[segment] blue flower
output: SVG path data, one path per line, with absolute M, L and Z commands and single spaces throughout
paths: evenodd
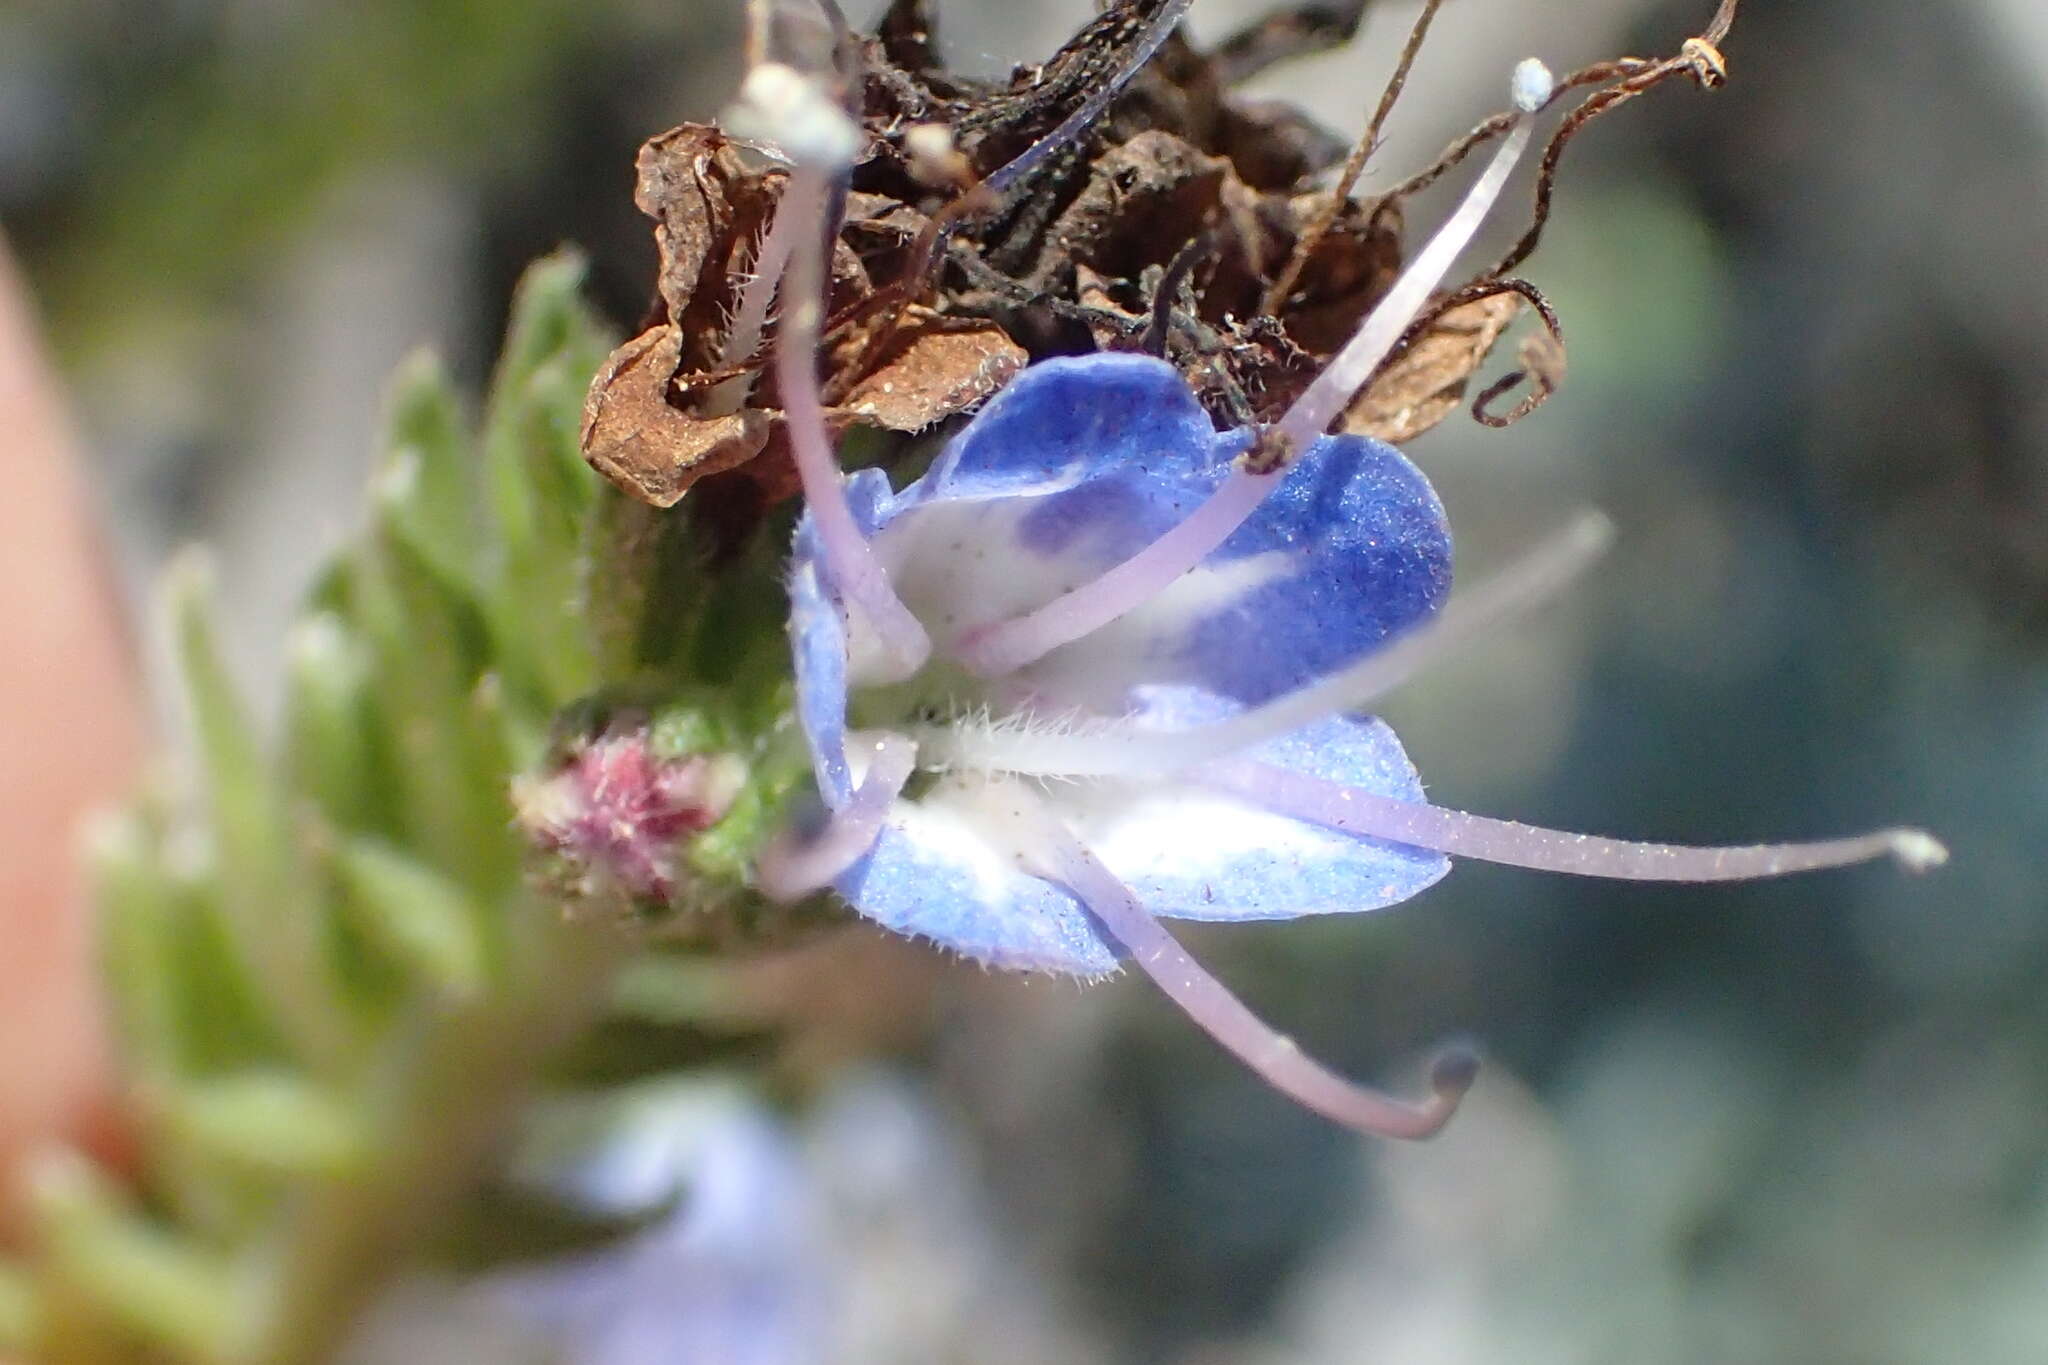
M 1285 1094 L 1362 1131 L 1423 1137 L 1445 1122 L 1476 1068 L 1462 1051 L 1439 1060 L 1429 1103 L 1405 1105 L 1337 1078 L 1259 1020 L 1182 949 L 1157 919 L 1251 920 L 1373 909 L 1407 899 L 1442 877 L 1452 853 L 1553 870 L 1636 879 L 1720 880 L 1829 866 L 1889 854 L 1916 868 L 1941 861 L 1941 845 L 1914 830 L 1816 844 L 1697 850 L 1548 831 L 1432 807 L 1393 732 L 1357 711 L 1452 643 L 1566 582 L 1604 542 L 1604 522 L 1579 526 L 1495 582 L 1449 606 L 1450 542 L 1442 508 L 1422 473 L 1388 445 L 1324 433 L 1406 330 L 1478 226 L 1530 136 L 1522 117 L 1460 205 L 1326 369 L 1271 429 L 1217 432 L 1170 365 L 1145 356 L 1106 354 L 1041 363 L 1014 380 L 900 493 L 879 470 L 839 477 L 817 404 L 815 361 L 822 259 L 809 231 L 793 244 L 776 360 L 807 505 L 796 536 L 790 626 L 800 723 L 809 743 L 824 813 L 770 846 L 757 867 L 764 891 L 787 898 L 829 884 L 867 918 L 993 966 L 1099 977 L 1132 960 L 1221 1042 Z M 821 93 L 780 80 L 772 90 L 792 126 L 839 116 Z M 798 160 L 781 217 L 821 206 L 830 167 Z M 1548 74 L 1525 63 L 1514 88 L 1524 115 L 1548 96 Z
M 829 1271 L 813 1194 L 797 1143 L 772 1117 L 747 1102 L 656 1087 L 629 1106 L 617 1132 L 576 1171 L 550 1175 L 572 1206 L 611 1216 L 659 1214 L 649 1227 L 608 1248 L 497 1274 L 478 1286 L 482 1302 L 558 1346 L 561 1358 L 576 1365 L 783 1365 L 819 1359 L 828 1341 Z
M 1025 372 L 984 409 L 923 478 L 895 495 L 879 470 L 856 473 L 847 486 L 857 520 L 904 601 L 932 636 L 934 664 L 901 682 L 848 648 L 846 614 L 825 585 L 815 523 L 807 518 L 797 538 L 791 629 L 799 705 L 826 805 L 843 810 L 855 797 L 845 735 L 850 697 L 858 725 L 905 734 L 947 724 L 1028 747 L 1036 736 L 1071 739 L 1101 720 L 1166 736 L 1293 692 L 1431 616 L 1449 589 L 1451 544 L 1442 509 L 1424 476 L 1392 447 L 1358 437 L 1329 437 L 1310 448 L 1275 495 L 1214 554 L 1145 607 L 1002 678 L 983 683 L 949 661 L 968 627 L 1013 615 L 1099 576 L 1188 516 L 1227 478 L 1248 434 L 1216 432 L 1171 366 L 1148 357 L 1107 354 L 1047 362 Z M 1267 919 L 1381 907 L 1411 897 L 1448 871 L 1442 855 L 1319 829 L 1195 783 L 1149 777 L 1043 784 L 1036 797 L 1083 836 L 1108 868 L 1166 916 L 1218 920 Z M 912 800 L 897 799 L 871 847 L 832 883 L 863 915 L 991 965 L 1100 976 L 1116 969 L 1122 948 L 1069 890 L 1022 869 L 990 832 L 988 773 L 955 761 Z M 1331 716 L 1260 746 L 1250 757 L 1406 802 L 1422 800 L 1418 774 L 1384 723 Z

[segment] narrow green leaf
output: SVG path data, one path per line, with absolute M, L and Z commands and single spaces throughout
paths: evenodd
M 216 870 L 236 949 L 248 958 L 250 972 L 289 1038 L 310 1058 L 331 1058 L 340 1050 L 340 1014 L 334 1007 L 333 984 L 324 967 L 314 891 L 296 878 L 289 807 L 218 653 L 211 607 L 211 571 L 203 557 L 189 551 L 173 562 L 167 576 L 167 597 L 177 656 L 209 798 Z
M 387 718 L 389 755 L 399 817 L 393 837 L 448 873 L 459 873 L 480 897 L 495 896 L 517 876 L 504 789 L 508 774 L 496 734 L 480 721 L 474 699 L 490 648 L 477 606 L 395 536 L 380 533 L 356 558 L 347 582 L 350 608 L 371 651 L 370 674 L 378 712 Z
M 487 913 L 459 883 L 397 849 L 364 838 L 346 839 L 335 852 L 335 862 L 353 918 L 368 938 L 438 994 L 452 1000 L 466 1000 L 485 988 L 488 968 L 484 928 Z
M 164 888 L 170 903 L 167 979 L 176 997 L 179 1022 L 169 1037 L 179 1046 L 178 1070 L 192 1072 L 275 1061 L 294 1052 L 273 996 L 275 987 L 261 976 L 261 962 L 243 936 L 238 918 L 229 910 L 211 859 L 189 845 L 164 860 Z
M 393 383 L 385 441 L 386 460 L 374 484 L 374 495 L 400 533 L 444 574 L 458 582 L 471 583 L 476 572 L 482 518 L 479 487 L 469 437 L 458 398 L 437 356 L 421 351 L 408 358 Z
M 264 1069 L 187 1084 L 166 1093 L 159 1102 L 159 1112 L 172 1133 L 198 1153 L 253 1169 L 291 1177 L 342 1175 L 359 1167 L 372 1153 L 362 1119 L 350 1106 L 329 1091 L 292 1072 Z
M 222 1362 L 230 1360 L 241 1295 L 230 1265 L 144 1222 L 125 1207 L 113 1187 L 84 1160 L 70 1156 L 46 1159 L 31 1174 L 30 1193 L 48 1273 L 61 1291 L 55 1298 L 110 1319 L 196 1362 Z M 66 1325 L 51 1321 L 48 1333 L 62 1337 Z M 104 1331 L 85 1324 L 92 1337 L 104 1337 Z
M 151 831 L 139 812 L 125 810 L 98 818 L 86 832 L 87 857 L 95 888 L 102 962 L 119 1037 L 131 1066 L 146 1079 L 175 1073 L 188 1045 L 182 1034 L 182 1019 L 176 992 L 171 938 L 175 931 L 176 904 Z
M 587 520 L 596 506 L 599 480 L 581 459 L 579 437 L 584 394 L 610 343 L 579 296 L 584 265 L 578 258 L 560 254 L 529 269 L 515 300 L 510 333 L 484 419 L 483 456 L 503 554 L 487 600 L 504 670 L 513 686 L 535 688 L 552 708 L 592 689 L 598 680 L 586 619 L 584 555 Z
M 506 337 L 485 413 L 482 442 L 490 502 L 502 545 L 509 556 L 522 554 L 533 538 L 542 511 L 525 450 L 525 401 L 535 372 L 583 332 L 593 330 L 580 294 L 586 264 L 577 253 L 563 252 L 530 266 L 515 293 Z
M 383 734 L 371 689 L 367 652 L 337 615 L 321 612 L 298 622 L 287 639 L 287 696 L 285 720 L 289 776 L 294 790 L 310 798 L 329 822 L 351 830 L 390 832 L 389 775 L 384 771 Z

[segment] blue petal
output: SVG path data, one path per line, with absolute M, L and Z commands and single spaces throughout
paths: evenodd
M 1152 467 L 1173 471 L 1215 468 L 1227 462 L 1214 427 L 1173 367 L 1161 359 L 1137 355 L 1105 353 L 1046 361 L 1030 367 L 1004 387 L 947 446 L 923 479 L 906 492 L 906 501 L 957 501 L 1041 495 L 1072 488 L 1127 469 Z
M 1052 971 L 1084 977 L 1100 977 L 1116 970 L 1120 952 L 1079 902 L 1060 887 L 1022 872 L 991 838 L 983 822 L 989 818 L 978 791 L 947 778 L 917 801 L 899 801 L 873 850 L 841 876 L 834 886 L 862 915 L 897 933 L 923 938 L 982 963 L 1003 969 Z
M 1284 483 L 1209 561 L 1222 564 L 1280 552 L 1290 556 L 1292 574 L 1267 578 L 1254 590 L 1190 620 L 1177 662 L 1179 679 L 1249 703 L 1264 701 L 1330 673 L 1432 615 L 1441 607 L 1451 584 L 1451 541 L 1444 510 L 1424 475 L 1393 447 L 1361 437 L 1339 436 L 1318 441 L 1286 475 Z
M 830 808 L 839 809 L 852 798 L 852 784 L 845 756 L 845 720 L 848 691 L 845 629 L 838 606 L 823 589 L 818 563 L 800 558 L 790 578 L 791 613 L 788 626 L 794 670 L 797 715 L 809 746 L 820 794 Z
M 1450 860 L 1436 853 L 1352 836 L 1275 814 L 1256 804 L 1171 778 L 1155 782 L 1054 784 L 1040 796 L 1152 912 L 1163 917 L 1218 921 L 1263 920 L 1379 909 L 1414 896 L 1447 874 Z M 1005 847 L 1002 808 L 989 789 L 976 780 L 948 778 L 917 801 L 900 801 L 875 849 L 835 884 L 860 913 L 899 933 L 922 937 L 990 966 L 1100 976 L 1114 969 L 1122 949 L 1065 889 L 1022 872 Z M 1249 751 L 1245 757 L 1398 800 L 1423 801 L 1419 778 L 1390 728 L 1375 718 L 1331 717 Z M 1236 704 L 1188 689 L 1160 688 L 1141 693 L 1146 722 L 1177 728 L 1230 713 Z
M 1359 837 L 1281 816 L 1248 801 L 1189 784 L 1161 781 L 1121 801 L 1102 799 L 1114 793 L 1083 784 L 1055 787 L 1048 799 L 1066 814 L 1074 830 L 1156 915 L 1222 921 L 1273 919 L 1372 910 L 1399 903 L 1430 887 L 1450 870 L 1449 858 L 1429 851 Z M 1388 798 L 1424 802 L 1420 778 L 1390 727 L 1375 717 L 1330 716 L 1246 752 L 1243 757 Z M 1190 689 L 1147 689 L 1142 695 L 1145 722 L 1178 729 L 1232 710 Z
M 1172 368 L 1144 356 L 1101 355 L 1035 365 L 1014 381 L 950 444 L 935 467 L 886 511 L 880 545 L 895 565 L 897 583 L 943 650 L 960 631 L 1028 610 L 1126 560 L 1192 512 L 1223 482 L 1250 432 L 1215 433 Z M 1391 447 L 1361 437 L 1331 437 L 1312 445 L 1250 519 L 1200 567 L 1146 606 L 1023 671 L 1019 682 L 1060 702 L 1116 711 L 1131 687 L 1147 682 L 1186 683 L 1255 704 L 1342 666 L 1438 609 L 1450 585 L 1450 539 L 1442 508 L 1423 474 Z
M 807 511 L 796 530 L 789 588 L 791 607 L 788 629 L 792 652 L 798 718 L 808 740 L 821 796 L 835 810 L 851 799 L 852 785 L 844 754 L 845 719 L 849 689 L 846 623 L 837 596 L 825 585 L 816 525 Z M 846 480 L 847 496 L 855 521 L 865 533 L 872 533 L 888 514 L 893 498 L 885 473 L 869 468 L 855 473 Z

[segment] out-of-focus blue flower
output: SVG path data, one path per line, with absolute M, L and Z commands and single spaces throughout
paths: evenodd
M 712 1112 L 697 1104 L 651 1104 L 619 1129 L 603 1149 L 567 1176 L 568 1192 L 583 1205 L 615 1215 L 674 1206 L 674 1212 L 614 1247 L 495 1278 L 486 1291 L 503 1312 L 537 1330 L 572 1365 L 801 1365 L 825 1358 L 830 1281 L 808 1175 L 794 1137 L 758 1108 L 731 1102 Z
M 990 1212 L 958 1132 L 915 1086 L 885 1073 L 855 1072 L 836 1081 L 794 1122 L 723 1086 L 663 1083 L 608 1109 L 600 1140 L 522 1162 L 524 1175 L 579 1211 L 654 1219 L 648 1227 L 603 1250 L 500 1273 L 439 1300 L 416 1295 L 401 1333 L 388 1327 L 382 1353 L 353 1358 L 379 1361 L 432 1359 L 434 1325 L 452 1319 L 487 1323 L 505 1344 L 494 1359 L 528 1362 L 536 1345 L 561 1365 L 883 1365 L 970 1357 L 990 1365 L 1101 1359 L 1081 1328 L 1064 1318 Z

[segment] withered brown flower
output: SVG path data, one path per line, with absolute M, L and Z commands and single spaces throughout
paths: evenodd
M 973 82 L 942 70 L 926 0 L 895 0 L 870 37 L 836 30 L 837 85 L 866 145 L 836 193 L 829 299 L 820 358 L 828 424 L 916 433 L 976 406 L 1032 360 L 1098 351 L 1142 351 L 1166 357 L 1222 425 L 1267 424 L 1294 402 L 1402 268 L 1402 204 L 1506 128 L 1505 115 L 1486 120 L 1423 171 L 1367 202 L 1350 194 L 1438 5 L 1426 4 L 1379 110 L 1352 151 L 1297 112 L 1235 93 L 1245 79 L 1275 62 L 1349 38 L 1363 6 L 1310 7 L 1264 20 L 1202 52 L 1177 32 L 1159 41 L 1187 0 L 1126 0 L 1107 9 L 1044 63 L 1023 67 L 1005 84 Z M 656 301 L 643 327 L 598 373 L 586 407 L 582 449 L 592 464 L 637 499 L 669 507 L 698 479 L 734 470 L 757 485 L 756 504 L 794 491 L 772 354 L 771 281 L 750 291 L 748 282 L 776 268 L 757 259 L 788 178 L 786 168 L 706 125 L 685 125 L 650 140 L 639 153 L 636 203 L 655 221 L 660 263 Z M 1725 0 L 1706 32 L 1669 60 L 1619 59 L 1564 76 L 1557 89 L 1594 91 L 1562 121 L 1543 157 L 1532 225 L 1506 258 L 1425 310 L 1388 362 L 1339 417 L 1336 429 L 1406 443 L 1466 402 L 1472 378 L 1526 306 L 1538 314 L 1546 336 L 1523 346 L 1523 366 L 1478 395 L 1474 416 L 1497 425 L 1527 414 L 1563 373 L 1560 325 L 1534 285 L 1511 276 L 1540 236 L 1562 147 L 1589 120 L 1673 76 L 1713 85 L 1734 0 Z M 1530 392 L 1503 418 L 1486 405 L 1524 380 Z

